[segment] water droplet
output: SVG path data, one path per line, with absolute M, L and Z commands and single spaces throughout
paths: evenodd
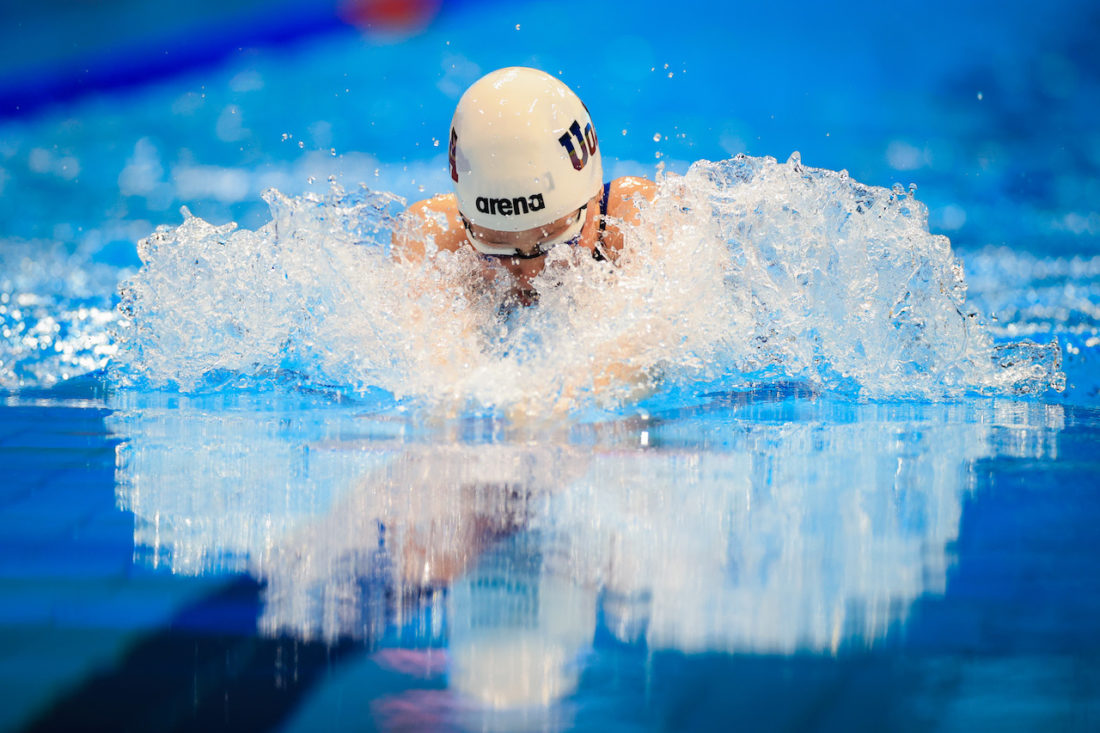
M 655 133 L 653 137 L 653 141 L 658 143 L 661 139 L 661 134 L 659 133 Z
M 977 94 L 977 98 L 979 101 L 983 100 L 983 93 L 982 91 L 978 91 Z
M 520 24 L 516 24 L 515 26 L 515 30 L 519 31 L 521 29 L 521 25 Z
M 299 141 L 298 145 L 300 149 L 304 149 L 304 141 Z

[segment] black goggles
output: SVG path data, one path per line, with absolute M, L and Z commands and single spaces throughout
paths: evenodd
M 559 234 L 547 240 L 538 242 L 532 252 L 522 252 L 517 247 L 506 245 L 493 245 L 480 240 L 473 232 L 469 221 L 463 215 L 462 219 L 468 241 L 479 254 L 491 257 L 517 259 L 532 259 L 544 256 L 552 249 L 557 246 L 563 244 L 574 246 L 579 243 L 586 219 L 587 203 L 576 212 L 576 217 L 570 225 Z

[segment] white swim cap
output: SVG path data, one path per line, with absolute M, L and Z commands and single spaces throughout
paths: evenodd
M 602 164 L 596 134 L 586 107 L 564 83 L 546 73 L 531 68 L 509 67 L 490 73 L 473 84 L 460 98 L 452 120 L 449 147 L 450 168 L 459 210 L 473 224 L 500 231 L 522 231 L 550 223 L 582 207 L 602 187 Z

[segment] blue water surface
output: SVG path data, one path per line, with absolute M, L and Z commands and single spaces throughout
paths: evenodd
M 231 3 L 186 15 L 174 28 L 130 2 L 76 18 L 56 8 L 9 10 L 0 94 L 0 326 L 2 333 L 0 432 L 0 728 L 7 730 L 656 729 L 1095 730 L 1100 724 L 1100 583 L 1094 539 L 1100 515 L 1100 211 L 1100 59 L 1093 48 L 1100 16 L 1089 2 L 1045 3 L 769 5 L 542 3 L 426 3 L 410 24 L 351 23 L 326 5 Z M 657 177 L 744 152 L 836 170 L 872 186 L 916 183 L 933 233 L 948 235 L 965 271 L 968 301 L 997 343 L 1055 340 L 1066 387 L 1025 394 L 987 389 L 940 399 L 875 397 L 765 370 L 741 380 L 676 381 L 648 396 L 525 424 L 489 406 L 442 414 L 383 390 L 280 371 L 214 373 L 196 387 L 114 381 L 120 284 L 139 271 L 138 242 L 160 225 L 179 225 L 181 205 L 210 222 L 258 229 L 271 217 L 262 190 L 298 195 L 366 185 L 413 200 L 446 189 L 443 141 L 457 95 L 484 71 L 515 63 L 557 72 L 582 95 L 599 125 L 608 174 Z

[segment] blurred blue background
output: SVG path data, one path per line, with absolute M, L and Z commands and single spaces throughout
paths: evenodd
M 784 158 L 797 149 L 807 165 L 844 170 L 870 185 L 916 184 L 931 213 L 931 226 L 963 249 L 993 244 L 1046 253 L 1093 253 L 1100 233 L 1100 119 L 1099 7 L 1089 2 L 1059 0 L 1041 5 L 1019 2 L 845 3 L 645 3 L 509 2 L 208 0 L 171 7 L 135 0 L 94 3 L 56 0 L 39 4 L 5 2 L 0 83 L 0 237 L 88 241 L 94 250 L 112 242 L 133 242 L 158 224 L 178 222 L 182 203 L 204 218 L 256 226 L 267 218 L 258 192 L 271 184 L 289 193 L 326 185 L 330 175 L 347 186 L 362 182 L 413 197 L 445 189 L 441 146 L 457 96 L 480 74 L 504 65 L 525 64 L 562 74 L 592 109 L 613 174 L 684 170 L 691 161 L 746 153 Z

